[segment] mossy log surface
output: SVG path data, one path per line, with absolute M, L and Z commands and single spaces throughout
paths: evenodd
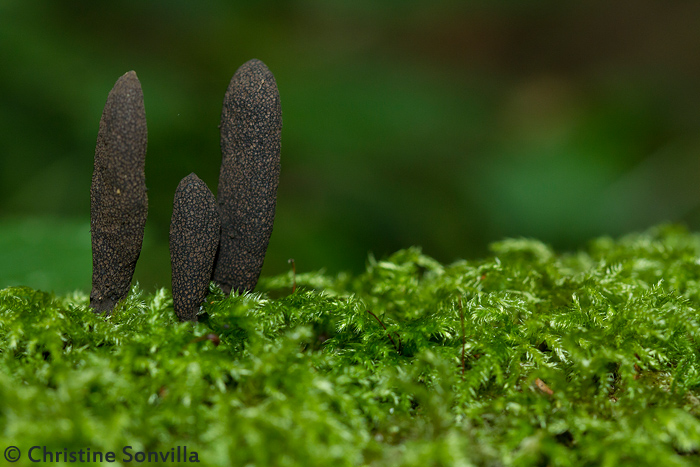
M 212 285 L 197 323 L 179 321 L 168 289 L 147 293 L 134 289 L 107 319 L 91 313 L 87 294 L 60 296 L 17 286 L 0 292 L 0 446 L 18 446 L 24 454 L 33 446 L 115 452 L 121 461 L 123 446 L 166 453 L 178 445 L 196 452 L 203 466 L 472 466 L 581 466 L 586 465 L 691 466 L 700 464 L 700 236 L 670 225 L 617 239 L 595 238 L 584 251 L 560 254 L 535 239 L 510 239 L 493 244 L 490 257 L 443 265 L 413 247 L 379 260 L 369 258 L 365 272 L 355 276 L 307 272 L 260 278 L 256 293 L 226 294 Z

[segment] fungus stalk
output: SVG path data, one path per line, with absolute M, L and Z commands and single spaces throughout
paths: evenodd
M 116 304 L 127 296 L 138 258 L 141 250 L 148 207 L 145 179 L 145 159 L 147 143 L 147 129 L 141 84 L 133 70 L 120 77 L 109 94 L 100 121 L 95 153 L 91 192 L 91 233 L 93 266 L 90 305 L 96 313 L 110 313 Z
M 215 199 L 205 183 L 193 173 L 181 180 L 176 190 L 170 230 L 170 248 L 172 275 L 173 306 L 178 317 L 182 320 L 196 321 L 200 305 L 206 297 L 219 241 L 220 221 Z
M 219 284 L 226 293 L 236 290 L 240 292 L 252 290 L 257 283 L 272 230 L 275 212 L 280 165 L 281 109 L 279 95 L 274 77 L 262 61 L 250 60 L 241 66 L 234 75 L 225 94 L 220 125 L 221 137 L 222 161 L 217 195 L 222 229 L 218 254 L 212 279 Z

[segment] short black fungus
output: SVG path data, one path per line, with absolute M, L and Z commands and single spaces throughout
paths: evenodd
M 127 296 L 134 271 L 141 249 L 148 208 L 145 178 L 145 161 L 147 142 L 147 129 L 141 84 L 133 70 L 119 78 L 109 94 L 100 121 L 95 153 L 91 192 L 91 230 L 93 266 L 90 305 L 96 313 L 111 312 L 116 303 Z
M 207 294 L 217 248 L 219 243 L 220 221 L 215 198 L 204 182 L 193 173 L 180 181 L 175 194 L 173 212 L 170 229 L 170 250 L 172 274 L 172 287 L 173 303 L 176 314 L 182 320 L 196 321 L 200 306 Z
M 280 100 L 275 78 L 263 62 L 254 59 L 243 64 L 234 75 L 225 94 L 220 125 L 222 158 L 217 196 L 222 228 L 219 250 L 212 279 L 227 293 L 236 290 L 240 292 L 253 290 L 258 280 L 273 227 L 280 167 L 280 143 L 282 122 Z

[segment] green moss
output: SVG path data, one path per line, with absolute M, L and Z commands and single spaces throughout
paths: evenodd
M 536 240 L 506 240 L 492 245 L 493 257 L 443 266 L 412 247 L 381 261 L 369 259 L 366 272 L 356 277 L 309 273 L 296 275 L 297 291 L 291 294 L 292 274 L 260 279 L 260 292 L 226 298 L 213 287 L 199 324 L 177 322 L 167 289 L 148 296 L 136 288 L 108 319 L 92 314 L 85 294 L 60 297 L 18 286 L 0 291 L 0 447 L 16 445 L 25 453 L 32 446 L 71 450 L 114 451 L 121 460 L 122 447 L 165 452 L 179 445 L 197 452 L 203 465 L 310 466 L 333 465 L 409 466 L 496 465 L 665 465 L 698 465 L 700 449 L 700 236 L 670 225 L 620 239 L 595 239 L 586 251 L 561 255 Z M 216 333 L 221 345 L 198 337 Z

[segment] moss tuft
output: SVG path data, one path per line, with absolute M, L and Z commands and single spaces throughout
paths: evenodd
M 306 273 L 296 275 L 297 291 L 291 294 L 292 274 L 260 279 L 259 292 L 226 296 L 213 285 L 199 323 L 179 323 L 167 289 L 144 295 L 136 286 L 108 319 L 90 313 L 88 295 L 56 296 L 18 286 L 0 290 L 0 446 L 64 448 L 121 452 L 123 446 L 163 452 L 179 445 L 198 452 L 202 465 L 375 465 L 552 465 L 697 465 L 700 449 L 700 236 L 674 226 L 663 226 L 617 240 L 600 237 L 584 251 L 560 255 L 536 240 L 514 239 L 493 244 L 491 258 L 442 265 L 412 247 L 383 260 L 370 259 L 365 272 L 357 277 Z

